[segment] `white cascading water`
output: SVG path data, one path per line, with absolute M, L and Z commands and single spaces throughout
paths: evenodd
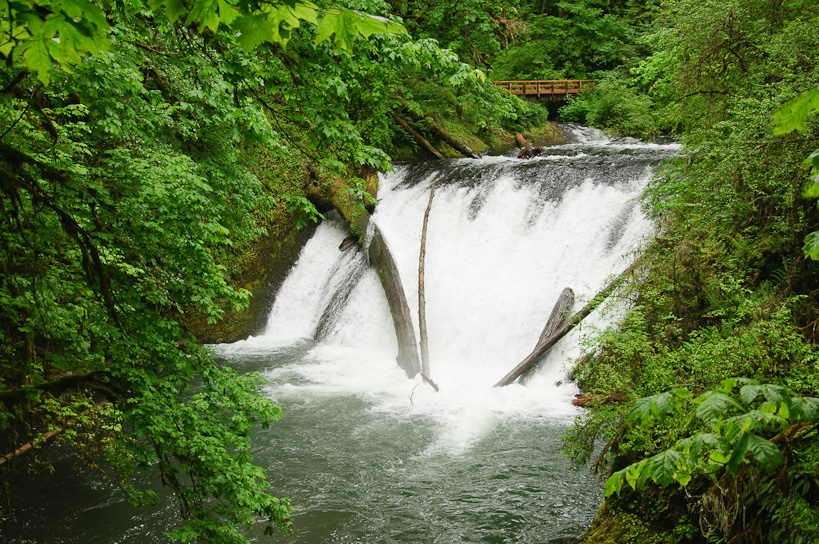
M 418 334 L 418 266 L 423 217 L 433 182 L 436 186 L 428 228 L 425 267 L 427 329 L 429 336 L 431 378 L 441 387 L 438 394 L 417 378 L 409 381 L 395 362 L 397 345 L 389 309 L 375 270 L 367 266 L 365 250 L 337 251 L 347 232 L 338 220 L 325 220 L 307 246 L 278 294 L 265 334 L 219 349 L 224 354 L 263 352 L 280 346 L 318 339 L 301 361 L 267 371 L 270 396 L 280 402 L 292 395 L 357 395 L 372 404 L 372 410 L 434 418 L 442 427 L 429 451 L 456 453 L 466 450 L 500 419 L 515 417 L 570 419 L 578 410 L 570 404 L 577 388 L 565 382 L 569 362 L 581 353 L 577 339 L 600 319 L 600 310 L 552 349 L 538 374 L 525 386 L 491 387 L 532 350 L 562 289 L 569 286 L 576 294 L 575 312 L 613 277 L 627 267 L 652 227 L 641 212 L 638 200 L 652 173 L 648 165 L 675 151 L 676 145 L 643 144 L 634 140 L 612 141 L 595 130 L 574 128 L 575 143 L 546 149 L 547 155 L 524 162 L 509 156 L 449 161 L 446 169 L 435 165 L 404 165 L 381 177 L 378 208 L 371 220 L 379 225 L 397 263 Z M 633 158 L 645 152 L 652 158 Z

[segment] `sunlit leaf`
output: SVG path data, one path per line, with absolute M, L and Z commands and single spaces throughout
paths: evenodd
M 805 256 L 810 258 L 813 260 L 819 260 L 819 231 L 815 231 L 808 234 L 804 239 L 803 252 Z
M 785 104 L 776 111 L 774 117 L 775 121 L 774 134 L 779 135 L 788 133 L 797 130 L 804 131 L 807 118 L 811 111 L 819 109 L 819 90 L 812 90 L 805 93 L 796 99 Z
M 231 27 L 239 33 L 237 40 L 245 52 L 249 52 L 261 43 L 272 41 L 278 33 L 272 24 L 261 14 L 250 14 L 238 18 Z
M 616 493 L 618 496 L 622 488 L 624 477 L 624 471 L 618 471 L 613 473 L 606 482 L 604 490 L 604 498 Z
M 37 73 L 37 77 L 45 86 L 49 83 L 53 69 L 53 65 L 46 41 L 48 39 L 41 39 L 25 42 L 18 47 L 14 53 L 18 55 L 22 53 L 23 60 L 26 67 Z

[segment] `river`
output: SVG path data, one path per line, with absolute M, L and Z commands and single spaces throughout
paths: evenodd
M 265 380 L 264 394 L 284 407 L 285 418 L 254 436 L 255 459 L 267 470 L 275 495 L 292 499 L 294 534 L 258 540 L 280 543 L 573 543 L 591 522 L 601 501 L 602 483 L 587 471 L 573 471 L 560 450 L 559 436 L 583 410 L 570 404 L 578 389 L 566 379 L 573 360 L 582 353 L 582 339 L 618 317 L 617 305 L 596 312 L 552 349 L 540 371 L 526 386 L 491 387 L 532 350 L 558 296 L 566 286 L 574 289 L 578 309 L 610 279 L 628 266 L 653 229 L 641 212 L 639 198 L 659 160 L 677 153 L 677 144 L 648 144 L 629 139 L 611 139 L 592 129 L 571 127 L 573 142 L 548 148 L 542 157 L 520 162 L 513 154 L 438 162 L 403 164 L 381 178 L 377 211 L 373 215 L 393 253 L 417 322 L 418 259 L 422 224 L 432 182 L 435 186 L 426 245 L 426 309 L 430 348 L 430 376 L 441 387 L 438 393 L 418 378 L 408 379 L 395 362 L 397 347 L 389 309 L 376 274 L 362 249 L 337 250 L 346 233 L 339 220 L 330 217 L 320 226 L 279 291 L 265 333 L 234 344 L 213 346 L 219 360 L 240 370 L 259 372 Z M 20 513 L 12 527 L 23 543 L 159 543 L 176 520 L 173 501 L 164 492 L 159 506 L 133 511 L 112 483 L 76 463 L 70 452 L 56 446 L 50 454 L 59 472 L 26 479 L 25 490 L 15 494 Z M 145 475 L 145 485 L 157 487 L 155 476 Z

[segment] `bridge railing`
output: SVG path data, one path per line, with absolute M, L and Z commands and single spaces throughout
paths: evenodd
M 526 97 L 533 96 L 539 97 L 545 95 L 563 95 L 579 93 L 593 90 L 595 84 L 595 80 L 540 80 L 518 81 L 492 81 L 496 86 L 507 89 L 511 94 L 518 95 L 522 95 Z

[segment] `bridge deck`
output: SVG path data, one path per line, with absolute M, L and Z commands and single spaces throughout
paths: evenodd
M 593 90 L 595 84 L 595 80 L 531 80 L 527 81 L 492 81 L 496 86 L 507 89 L 512 94 L 520 96 L 525 99 L 536 100 L 565 100 L 569 94 L 575 94 Z

